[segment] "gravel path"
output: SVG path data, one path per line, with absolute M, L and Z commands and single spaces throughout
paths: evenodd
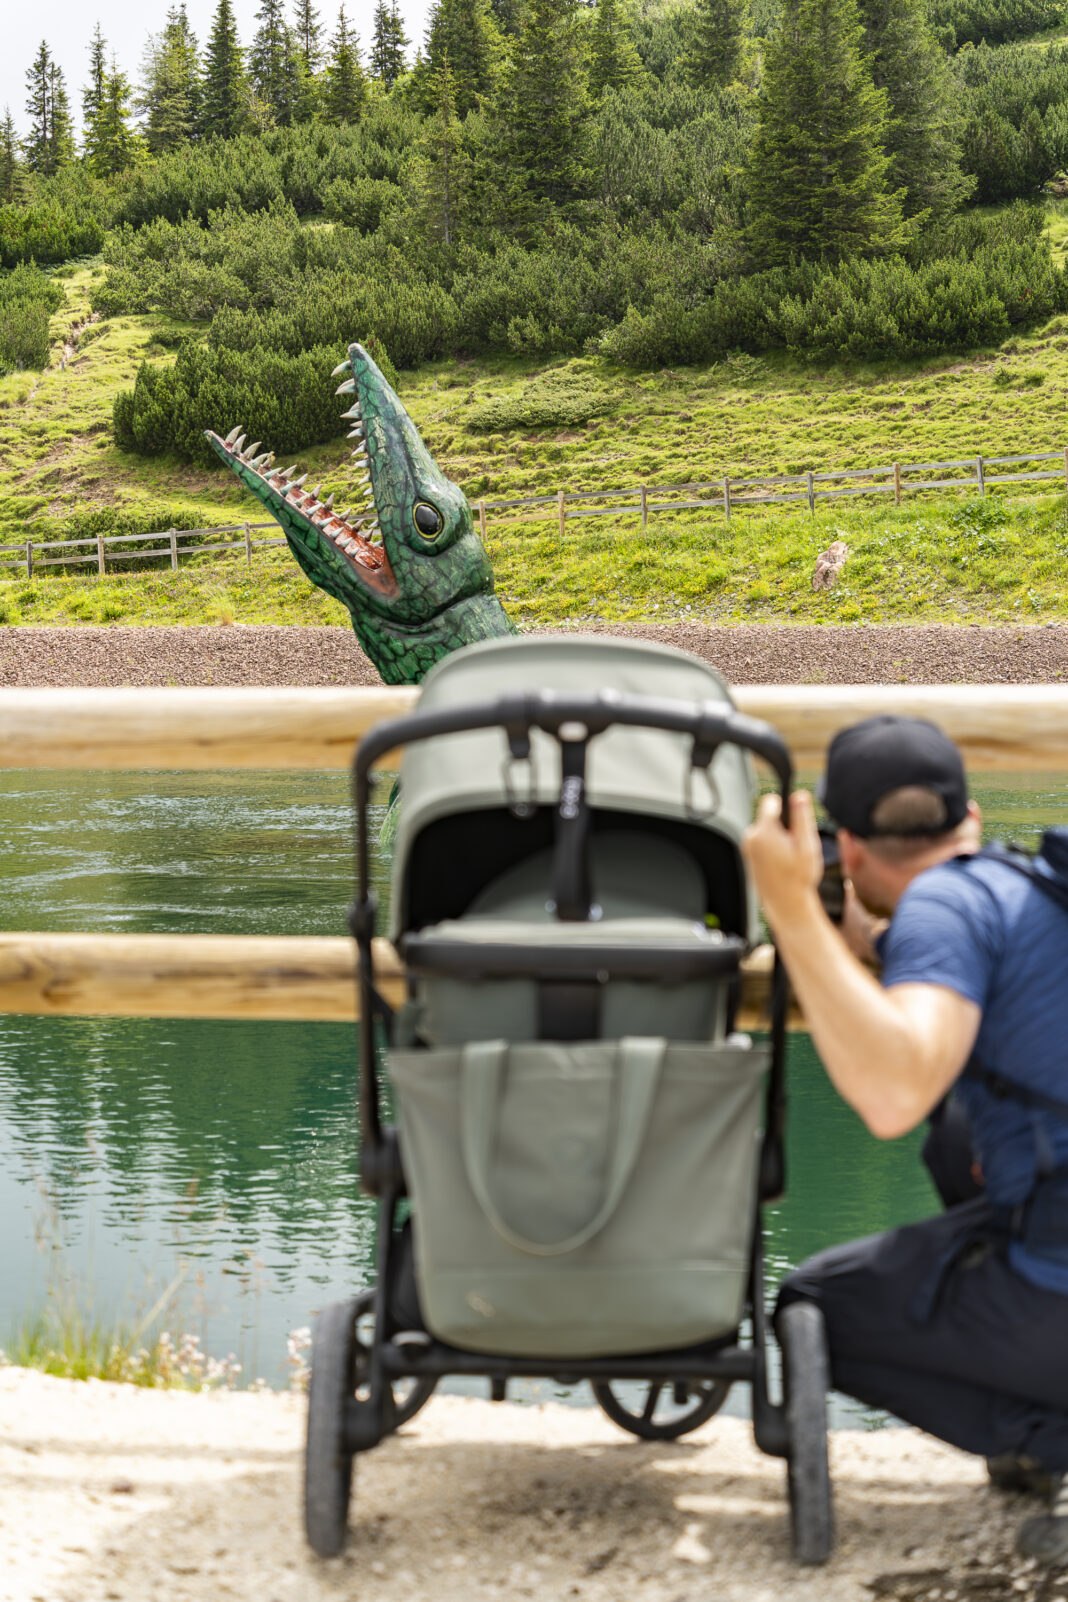
M 303 1545 L 299 1524 L 302 1398 L 276 1395 L 197 1395 L 64 1380 L 0 1368 L 0 1602 L 348 1602 L 483 1602 L 530 1597 L 545 1602 L 802 1602 L 1049 1602 L 1068 1594 L 1068 1575 L 1046 1577 L 1011 1559 L 1014 1529 L 1034 1505 L 990 1491 L 978 1463 L 907 1430 L 838 1433 L 831 1444 L 837 1485 L 838 1551 L 827 1569 L 799 1570 L 789 1561 L 782 1464 L 759 1456 L 743 1421 L 718 1418 L 681 1443 L 646 1445 L 625 1437 L 592 1408 L 499 1406 L 459 1397 L 437 1397 L 408 1428 L 358 1464 L 351 1549 L 338 1561 L 316 1562 Z
M 713 627 L 696 622 L 672 625 L 603 626 L 583 632 L 603 632 L 658 640 L 687 649 L 717 665 L 733 683 L 849 683 L 1052 682 L 1068 677 L 1068 626 L 776 626 Z M 0 685 L 323 685 L 379 683 L 378 676 L 348 628 L 279 626 L 79 627 L 60 628 L 0 627 Z

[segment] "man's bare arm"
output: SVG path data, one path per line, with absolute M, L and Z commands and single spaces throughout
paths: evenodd
M 816 892 L 823 863 L 809 794 L 797 791 L 792 799 L 790 831 L 783 829 L 778 797 L 766 796 L 743 844 L 766 914 L 775 935 L 816 1046 L 833 1084 L 879 1138 L 893 1138 L 915 1127 L 951 1087 L 967 1060 L 980 1025 L 980 1008 L 943 986 L 909 982 L 885 990 L 851 953 L 823 910 Z

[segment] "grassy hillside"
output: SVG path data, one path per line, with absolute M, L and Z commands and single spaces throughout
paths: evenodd
M 812 366 L 784 356 L 730 358 L 709 367 L 633 375 L 592 356 L 543 364 L 527 359 L 438 363 L 402 379 L 402 394 L 435 456 L 473 499 L 741 475 L 1059 449 L 1067 444 L 1068 318 L 1057 317 L 995 350 L 911 366 Z M 1064 497 L 979 499 L 962 496 L 912 499 L 899 509 L 846 501 L 813 517 L 784 508 L 737 515 L 726 528 L 720 513 L 654 518 L 645 537 L 636 518 L 573 523 L 563 544 L 552 521 L 488 531 L 499 587 L 520 622 L 590 617 L 664 619 L 683 609 L 718 619 L 1039 619 L 1068 615 L 1068 525 Z M 112 401 L 146 355 L 163 360 L 181 326 L 155 315 L 88 322 L 88 293 L 99 264 L 85 261 L 63 270 L 68 305 L 53 318 L 53 361 L 45 373 L 0 379 L 0 545 L 69 534 L 94 507 L 128 520 L 160 513 L 187 526 L 262 517 L 262 509 L 224 472 L 120 453 L 109 433 Z M 250 573 L 241 558 L 203 558 L 179 571 L 106 578 L 59 576 L 0 580 L 3 621 L 345 621 L 343 609 L 310 588 L 286 553 L 258 556 Z M 839 589 L 816 596 L 809 587 L 814 554 L 833 538 L 846 538 L 852 554 Z M 335 443 L 303 452 L 298 460 L 344 499 L 350 480 L 345 448 Z M 1053 201 L 1049 223 L 1059 252 L 1068 244 L 1068 201 Z

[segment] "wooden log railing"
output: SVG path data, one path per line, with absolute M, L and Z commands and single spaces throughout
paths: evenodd
M 323 1022 L 353 1022 L 358 1016 L 355 943 L 344 937 L 280 936 L 0 933 L 0 1013 L 58 1016 L 118 1016 Z M 766 1028 L 772 954 L 770 947 L 761 947 L 746 960 L 739 1028 Z M 376 984 L 388 1003 L 398 1006 L 405 996 L 400 958 L 386 940 L 376 941 Z
M 36 690 L 0 689 L 0 766 L 143 769 L 345 768 L 357 740 L 378 720 L 410 709 L 416 692 L 406 689 L 148 689 Z M 344 937 L 0 933 L 0 1013 L 344 1021 L 356 1018 L 354 944 Z M 934 718 L 957 740 L 974 770 L 1013 772 L 1068 772 L 1068 686 L 739 686 L 734 695 L 741 709 L 773 722 L 787 739 L 800 769 L 819 767 L 834 731 L 864 716 L 889 710 Z M 762 947 L 745 965 L 740 1027 L 755 1028 L 766 1022 L 770 953 Z M 387 999 L 399 999 L 403 985 L 399 960 L 386 942 L 379 942 L 380 979 Z
M 0 689 L 0 767 L 54 767 L 127 769 L 339 769 L 348 767 L 355 744 L 375 722 L 411 709 L 417 692 L 408 688 L 339 688 L 27 689 Z M 791 748 L 800 771 L 820 768 L 833 733 L 862 717 L 889 711 L 931 718 L 957 741 L 971 770 L 993 772 L 1068 772 L 1068 685 L 1041 685 L 927 685 L 739 686 L 732 691 L 739 709 L 775 724 Z

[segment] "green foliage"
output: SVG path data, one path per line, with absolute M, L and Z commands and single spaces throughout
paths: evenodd
M 0 267 L 10 267 L 21 262 L 57 263 L 73 257 L 99 252 L 104 242 L 104 230 L 92 203 L 46 199 L 26 206 L 10 204 L 0 206 Z
M 889 114 L 883 143 L 890 160 L 886 181 L 891 191 L 903 191 L 905 215 L 928 214 L 938 217 L 953 213 L 975 185 L 962 173 L 960 144 L 962 123 L 959 87 L 947 59 L 928 28 L 925 0 L 860 0 L 866 50 L 870 53 L 874 86 L 886 93 Z
M 425 109 L 437 108 L 441 73 L 447 68 L 450 75 L 455 112 L 460 118 L 477 109 L 493 95 L 502 66 L 502 41 L 488 0 L 436 0 L 431 9 L 427 33 Z
M 744 0 L 696 0 L 696 37 L 689 59 L 689 70 L 695 86 L 706 87 L 725 84 L 736 76 L 740 68 L 744 52 L 746 25 L 746 10 Z
M 515 47 L 512 74 L 505 93 L 508 143 L 514 174 L 521 187 L 516 197 L 517 210 L 536 210 L 546 202 L 558 205 L 574 199 L 582 188 L 583 176 L 577 149 L 587 111 L 586 86 L 577 0 L 528 0 L 523 25 Z
M 576 385 L 565 373 L 556 381 L 543 381 L 530 385 L 518 395 L 495 398 L 465 409 L 464 426 L 473 432 L 490 433 L 520 429 L 555 430 L 582 426 L 608 409 L 607 397 L 596 390 Z
M 371 74 L 383 84 L 389 90 L 405 70 L 405 54 L 408 43 L 396 0 L 376 0 L 370 58 Z
M 945 49 L 953 50 L 967 43 L 999 43 L 1063 26 L 1065 19 L 1065 0 L 931 0 L 930 22 Z
M 367 98 L 367 86 L 360 63 L 358 49 L 358 36 L 348 23 L 344 5 L 339 10 L 337 29 L 330 42 L 329 55 L 322 91 L 322 109 L 325 120 L 334 125 L 341 125 L 357 121 L 366 106 Z
M 287 453 L 341 435 L 347 427 L 339 415 L 330 373 L 337 360 L 337 348 L 315 348 L 292 357 L 258 347 L 244 351 L 216 349 L 190 342 L 182 347 L 172 368 L 141 365 L 133 391 L 122 392 L 114 402 L 113 427 L 117 446 L 149 456 L 172 450 L 183 459 L 209 465 L 217 458 L 203 437 L 205 428 L 225 432 L 239 421 L 253 437 L 270 441 L 273 449 Z
M 240 133 L 247 124 L 248 89 L 243 52 L 239 44 L 236 24 L 231 0 L 218 0 L 208 41 L 204 64 L 200 122 L 200 131 L 204 136 L 228 139 Z
M 834 262 L 850 256 L 882 253 L 904 242 L 900 198 L 886 190 L 889 161 L 882 147 L 888 112 L 886 94 L 872 84 L 870 63 L 862 53 L 863 33 L 855 0 L 787 0 L 779 29 L 767 46 L 758 122 L 748 180 L 753 212 L 750 236 L 757 256 L 768 265 L 783 264 L 799 257 Z
M 49 316 L 64 304 L 65 296 L 62 287 L 34 266 L 22 265 L 0 275 L 0 375 L 27 369 L 42 369 L 49 364 Z
M 64 75 L 52 57 L 47 42 L 42 41 L 36 57 L 26 75 L 27 93 L 26 112 L 30 120 L 30 133 L 23 146 L 27 165 L 30 171 L 47 176 L 56 172 L 74 158 L 73 127 Z
M 598 0 L 590 31 L 589 89 L 594 98 L 599 99 L 608 91 L 616 91 L 635 81 L 643 72 L 642 62 L 634 45 L 627 19 L 623 14 L 619 0 Z
M 975 175 L 977 200 L 993 201 L 1034 195 L 1068 163 L 1068 47 L 1052 47 L 1044 53 L 1025 46 L 1009 46 L 995 51 L 983 46 L 963 50 L 955 60 L 963 90 L 966 116 L 963 137 L 963 162 L 965 171 Z
M 143 143 L 130 125 L 131 105 L 131 90 L 128 78 L 116 68 L 105 73 L 98 103 L 85 130 L 85 153 L 87 167 L 96 177 L 109 178 L 123 171 L 138 159 Z
M 182 4 L 170 10 L 164 30 L 149 41 L 146 63 L 146 78 L 140 106 L 146 113 L 145 136 L 149 149 L 154 153 L 175 149 L 197 136 L 200 130 L 202 89 L 197 44 Z

